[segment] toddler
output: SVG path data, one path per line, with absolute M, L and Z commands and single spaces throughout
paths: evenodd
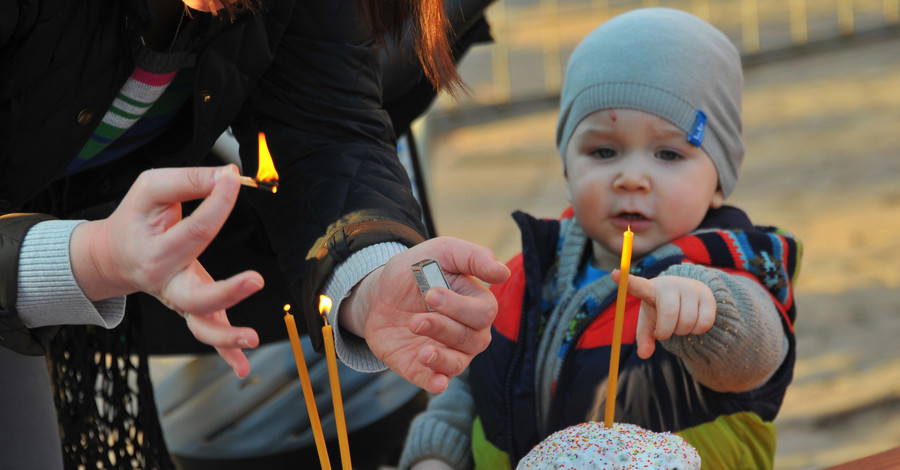
M 799 245 L 791 236 L 774 228 L 754 226 L 742 210 L 723 204 L 735 186 L 744 151 L 741 135 L 742 70 L 739 53 L 722 32 L 691 14 L 668 8 L 645 8 L 622 14 L 599 26 L 581 42 L 570 58 L 562 91 L 557 136 L 571 208 L 558 220 L 538 220 L 518 211 L 514 216 L 522 233 L 522 253 L 510 260 L 511 279 L 492 288 L 500 305 L 489 348 L 473 360 L 469 368 L 415 420 L 408 437 L 401 468 L 512 468 L 530 449 L 553 432 L 584 421 L 604 419 L 617 288 L 624 230 L 634 231 L 633 257 L 620 356 L 615 421 L 679 434 L 698 450 L 705 468 L 772 468 L 775 448 L 774 420 L 792 376 L 795 358 L 793 284 L 799 261 Z

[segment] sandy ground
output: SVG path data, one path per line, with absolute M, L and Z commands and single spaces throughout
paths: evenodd
M 804 256 L 796 294 L 799 316 L 796 327 L 799 357 L 794 380 L 777 421 L 779 436 L 776 469 L 817 469 L 900 445 L 900 273 L 900 111 L 900 37 L 895 35 L 853 44 L 848 43 L 801 57 L 770 61 L 747 67 L 744 111 L 747 154 L 738 187 L 728 202 L 746 209 L 758 224 L 779 225 L 795 233 L 803 242 Z M 485 109 L 477 116 L 434 110 L 425 129 L 430 137 L 428 173 L 431 203 L 439 234 L 457 236 L 489 246 L 504 260 L 519 250 L 518 235 L 508 214 L 518 208 L 539 216 L 555 217 L 566 205 L 558 156 L 553 145 L 556 109 L 552 103 L 534 103 L 505 109 Z

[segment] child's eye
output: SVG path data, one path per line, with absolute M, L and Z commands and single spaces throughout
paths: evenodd
M 666 149 L 660 151 L 656 154 L 658 158 L 664 161 L 675 161 L 683 158 L 682 155 L 675 151 Z
M 617 154 L 615 150 L 611 148 L 606 147 L 604 148 L 596 148 L 589 152 L 589 156 L 590 155 L 598 159 L 607 159 L 614 158 Z

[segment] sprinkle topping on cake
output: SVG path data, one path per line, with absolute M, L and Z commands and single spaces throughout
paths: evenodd
M 612 428 L 607 428 L 600 422 L 588 422 L 566 428 L 551 435 L 530 451 L 518 464 L 517 470 L 530 469 L 576 469 L 580 470 L 603 469 L 611 470 L 626 469 L 674 469 L 683 470 L 700 469 L 700 458 L 695 449 L 679 436 L 671 433 L 656 433 L 631 424 L 615 423 Z

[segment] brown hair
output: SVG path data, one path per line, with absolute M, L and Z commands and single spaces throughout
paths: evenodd
M 446 90 L 451 96 L 457 97 L 461 91 L 465 91 L 465 87 L 457 70 L 451 53 L 450 38 L 451 31 L 442 0 L 357 0 L 357 4 L 363 16 L 368 19 L 368 25 L 376 42 L 384 47 L 386 34 L 399 43 L 406 32 L 408 20 L 413 19 L 412 31 L 416 54 L 423 67 L 426 76 L 438 92 Z M 245 9 L 255 13 L 261 9 L 261 0 L 234 0 L 233 2 L 221 1 L 223 8 L 230 19 L 234 20 L 236 12 Z M 213 0 L 207 0 L 211 5 Z
M 449 36 L 451 32 L 448 19 L 445 12 L 443 0 L 356 0 L 364 17 L 368 19 L 370 28 L 376 41 L 383 44 L 385 34 L 389 35 L 395 40 L 399 42 L 405 33 L 408 19 L 412 18 L 412 31 L 416 54 L 424 69 L 424 73 L 437 91 L 445 90 L 455 98 L 464 87 L 455 65 L 451 52 Z

